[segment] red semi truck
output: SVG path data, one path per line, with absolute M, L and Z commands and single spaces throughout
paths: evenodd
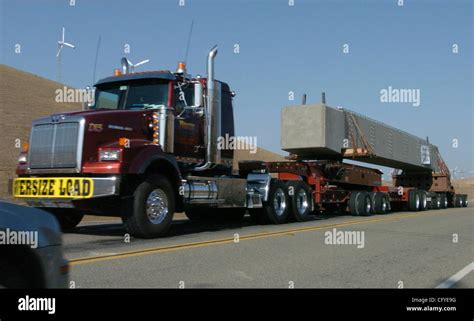
M 29 205 L 47 210 L 55 215 L 64 229 L 74 228 L 80 222 L 84 214 L 112 216 L 121 216 L 126 231 L 137 237 L 149 238 L 162 236 L 168 231 L 175 212 L 185 212 L 190 220 L 200 220 L 208 218 L 235 220 L 241 220 L 247 210 L 257 222 L 279 224 L 291 221 L 304 221 L 311 215 L 327 211 L 344 211 L 356 215 L 385 214 L 394 209 L 423 210 L 467 205 L 467 195 L 456 195 L 450 181 L 449 173 L 413 172 L 401 173 L 394 176 L 394 187 L 382 186 L 381 172 L 375 169 L 344 163 L 342 159 L 306 160 L 291 154 L 292 160 L 277 162 L 253 161 L 240 162 L 238 174 L 233 173 L 233 150 L 220 149 L 217 143 L 218 137 L 234 137 L 233 94 L 228 84 L 214 79 L 214 63 L 218 47 L 214 47 L 207 56 L 207 77 L 192 77 L 181 62 L 176 72 L 166 71 L 132 72 L 126 59 L 122 59 L 122 70 L 116 70 L 114 76 L 100 80 L 96 85 L 95 104 L 87 110 L 69 113 L 56 114 L 35 120 L 32 125 L 28 147 L 20 155 L 12 192 L 14 196 L 25 200 Z

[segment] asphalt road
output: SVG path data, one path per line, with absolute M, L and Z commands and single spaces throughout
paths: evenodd
M 97 222 L 84 222 L 74 231 L 64 235 L 66 257 L 71 261 L 71 280 L 76 288 L 127 288 L 144 287 L 191 288 L 238 287 L 253 288 L 257 287 L 286 288 L 433 288 L 437 287 L 474 288 L 474 224 L 474 209 L 471 207 L 419 212 L 403 212 L 367 217 L 337 216 L 322 216 L 308 222 L 265 226 L 253 225 L 248 217 L 239 225 L 213 224 L 196 224 L 183 219 L 176 220 L 168 237 L 151 240 L 132 239 L 127 243 L 119 221 Z M 328 235 L 341 236 L 359 236 L 342 240 L 344 244 L 330 244 Z

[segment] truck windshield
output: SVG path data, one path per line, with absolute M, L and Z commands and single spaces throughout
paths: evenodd
M 95 105 L 91 109 L 149 109 L 168 105 L 169 87 L 169 81 L 154 79 L 153 80 L 147 79 L 146 81 L 142 80 L 133 82 L 105 84 L 100 86 L 96 90 Z

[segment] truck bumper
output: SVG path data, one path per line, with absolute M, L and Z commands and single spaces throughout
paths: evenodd
M 28 205 L 36 207 L 51 208 L 74 208 L 76 202 L 80 202 L 89 200 L 94 199 L 112 196 L 119 195 L 120 191 L 120 176 L 109 176 L 107 177 L 86 177 L 92 180 L 94 188 L 90 196 L 85 198 L 71 198 L 63 197 L 59 198 L 33 197 L 21 197 Z M 36 178 L 41 179 L 41 176 Z

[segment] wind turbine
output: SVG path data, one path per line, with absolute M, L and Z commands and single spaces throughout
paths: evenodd
M 63 26 L 62 31 L 62 39 L 57 42 L 58 44 L 58 51 L 56 55 L 58 66 L 58 82 L 61 82 L 61 66 L 62 68 L 61 61 L 61 53 L 64 46 L 69 47 L 73 49 L 75 49 L 75 45 L 65 42 L 65 29 Z
M 122 72 L 125 74 L 131 72 L 137 67 L 144 64 L 149 62 L 151 60 L 147 59 L 146 59 L 135 64 L 132 63 L 128 58 L 124 57 L 123 57 L 121 61 L 122 68 Z
M 59 48 L 56 57 L 60 57 L 61 52 L 63 47 L 65 46 L 70 47 L 70 48 L 75 49 L 75 45 L 65 42 L 65 29 L 63 26 L 62 31 L 62 40 L 61 40 L 57 42 L 59 46 L 58 46 Z

